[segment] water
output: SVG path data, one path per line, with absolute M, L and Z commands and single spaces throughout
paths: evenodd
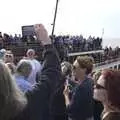
M 119 46 L 120 48 L 120 38 L 113 38 L 115 39 L 109 38 L 103 38 L 103 47 L 109 46 L 107 47 L 112 46 L 110 47 L 115 48 L 117 46 Z

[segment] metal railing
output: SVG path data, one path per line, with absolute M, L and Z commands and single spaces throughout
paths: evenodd
M 105 62 L 98 63 L 93 65 L 96 67 L 97 67 L 108 64 L 115 62 L 116 62 L 120 61 L 120 57 L 114 59 L 103 61 Z

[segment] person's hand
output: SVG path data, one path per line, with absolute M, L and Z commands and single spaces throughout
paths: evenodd
M 68 96 L 70 92 L 68 85 L 65 85 L 65 88 L 63 92 L 64 96 Z
M 65 99 L 66 106 L 70 104 L 69 95 L 70 90 L 69 89 L 67 85 L 65 85 L 65 88 L 63 92 Z
M 51 44 L 51 40 L 48 35 L 48 33 L 44 26 L 45 25 L 40 24 L 36 24 L 35 26 L 34 24 L 34 29 L 38 40 L 44 45 L 46 45 Z

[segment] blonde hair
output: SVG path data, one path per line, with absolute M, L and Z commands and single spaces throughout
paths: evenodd
M 16 83 L 10 72 L 9 68 L 8 67 L 4 62 L 0 61 L 0 120 L 8 120 L 16 116 L 19 112 L 23 110 L 23 109 L 26 105 L 27 104 L 27 100 L 25 96 L 24 97 L 24 93 L 21 92 Z

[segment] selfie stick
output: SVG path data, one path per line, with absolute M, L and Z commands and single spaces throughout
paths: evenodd
M 53 38 L 55 26 L 56 18 L 57 13 L 58 5 L 59 0 L 56 1 L 56 6 L 55 11 L 53 23 L 52 26 L 53 24 L 52 33 L 52 44 L 53 42 Z

